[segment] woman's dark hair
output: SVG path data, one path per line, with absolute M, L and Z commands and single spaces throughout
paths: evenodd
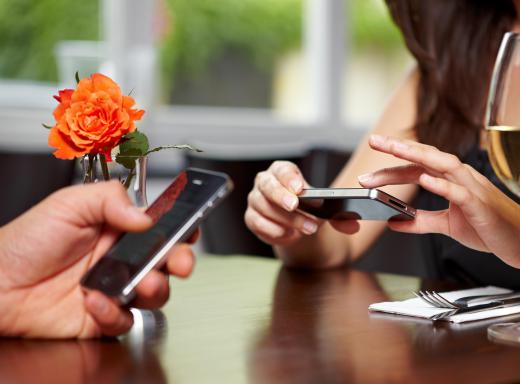
M 503 34 L 510 30 L 516 17 L 516 11 L 512 0 L 386 0 L 393 19 L 402 32 L 407 46 L 417 61 L 420 76 L 417 103 L 416 133 L 420 142 L 433 145 L 445 151 L 463 156 L 478 139 L 480 131 L 483 127 L 487 97 L 492 70 Z

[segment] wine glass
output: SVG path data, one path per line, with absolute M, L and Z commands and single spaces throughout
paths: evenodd
M 487 148 L 492 167 L 497 175 L 510 191 L 520 197 L 520 34 L 511 32 L 505 34 L 500 47 L 492 77 L 488 101 L 486 121 L 487 141 Z M 520 323 L 501 323 L 488 326 L 488 338 L 508 343 L 520 343 Z
M 487 111 L 487 139 L 488 151 L 491 163 L 495 172 L 502 182 L 515 194 L 520 197 L 520 34 L 510 32 L 505 34 L 498 55 L 492 78 Z

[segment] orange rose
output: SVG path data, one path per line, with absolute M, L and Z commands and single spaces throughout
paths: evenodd
M 51 128 L 47 144 L 57 149 L 53 154 L 59 159 L 71 159 L 90 154 L 105 154 L 109 160 L 111 150 L 118 145 L 123 136 L 134 131 L 135 127 L 134 121 L 141 119 L 145 110 L 131 109 L 135 102 L 132 97 L 123 95 L 118 85 L 111 79 L 101 74 L 97 73 L 88 78 L 82 79 L 75 90 L 69 89 L 61 90 L 55 98 L 60 104 L 56 108 L 53 113 L 57 123 Z

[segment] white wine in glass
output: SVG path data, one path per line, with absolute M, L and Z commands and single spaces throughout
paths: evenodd
M 489 157 L 494 170 L 501 181 L 515 194 L 520 197 L 520 126 L 487 126 L 487 142 Z
M 487 147 L 490 160 L 496 174 L 512 193 L 520 197 L 520 34 L 511 32 L 505 34 L 499 50 L 492 77 L 488 101 L 486 121 L 487 127 Z M 488 337 L 498 341 L 520 345 L 520 323 L 501 323 L 488 326 Z
M 488 101 L 486 121 L 487 127 L 487 144 L 490 161 L 496 174 L 505 185 L 515 194 L 520 197 L 520 34 L 510 32 L 505 34 L 498 54 L 492 77 Z

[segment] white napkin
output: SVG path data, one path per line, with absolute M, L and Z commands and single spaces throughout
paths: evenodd
M 451 311 L 450 309 L 440 308 L 433 307 L 422 300 L 418 298 L 413 298 L 402 301 L 374 303 L 369 306 L 369 311 L 374 311 L 421 318 L 428 319 L 435 315 Z M 516 314 L 520 314 L 520 304 L 501 308 L 492 308 L 475 312 L 469 312 L 457 314 L 448 317 L 444 319 L 454 323 L 461 323 L 511 315 Z M 455 300 L 462 297 L 476 295 L 487 295 L 508 293 L 512 290 L 491 286 L 447 292 L 441 292 L 442 296 L 449 300 Z

